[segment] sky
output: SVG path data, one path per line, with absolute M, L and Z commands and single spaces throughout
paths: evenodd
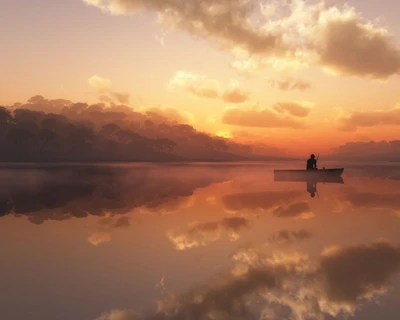
M 34 2 L 23 0 L 0 0 L 0 31 L 0 42 L 3 48 L 0 60 L 0 68 L 3 72 L 0 82 L 0 105 L 11 105 L 16 102 L 25 102 L 31 97 L 39 94 L 50 99 L 64 98 L 76 102 L 98 103 L 105 92 L 113 92 L 116 100 L 138 110 L 154 106 L 175 108 L 189 123 L 199 130 L 239 141 L 260 141 L 298 153 L 309 152 L 325 152 L 345 142 L 395 140 L 400 122 L 400 97 L 398 92 L 400 63 L 399 37 L 400 25 L 397 15 L 400 5 L 396 0 L 309 1 L 197 0 L 78 0 L 64 1 L 38 0 Z

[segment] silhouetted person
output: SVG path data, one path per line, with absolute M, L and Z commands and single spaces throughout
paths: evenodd
M 307 160 L 307 164 L 306 169 L 309 170 L 316 170 L 317 168 L 317 162 L 315 158 L 315 155 L 313 154 L 311 154 L 310 159 Z
M 315 197 L 315 193 L 317 192 L 316 185 L 316 183 L 312 181 L 308 180 L 307 183 L 307 192 L 309 192 L 311 197 Z

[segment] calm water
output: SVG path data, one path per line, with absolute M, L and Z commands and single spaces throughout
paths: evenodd
M 345 166 L 344 183 L 318 183 L 316 196 L 311 198 L 307 182 L 274 182 L 272 170 L 278 165 L 219 164 L 211 165 L 46 166 L 39 167 L 19 166 L 0 168 L 0 304 L 1 320 L 45 320 L 220 319 L 400 319 L 400 167 Z M 280 166 L 303 168 L 303 164 L 284 164 Z

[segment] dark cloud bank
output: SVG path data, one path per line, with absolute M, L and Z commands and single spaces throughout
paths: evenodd
M 124 105 L 115 105 L 76 103 L 62 99 L 48 100 L 39 95 L 30 99 L 27 104 L 15 104 L 9 108 L 0 107 L 0 161 L 38 162 L 42 161 L 61 162 L 84 161 L 88 162 L 101 161 L 163 161 L 208 160 L 225 161 L 277 159 L 286 157 L 282 150 L 262 144 L 240 144 L 233 141 L 203 133 L 188 125 L 180 122 L 185 120 L 176 112 L 176 119 L 172 119 L 173 113 L 164 116 L 161 109 L 154 107 L 143 113 Z
M 68 100 L 60 99 L 48 100 L 41 96 L 33 96 L 26 104 L 16 103 L 12 106 L 0 107 L 0 162 L 112 162 L 149 161 L 153 162 L 174 161 L 233 161 L 256 160 L 296 160 L 283 149 L 269 145 L 267 137 L 265 143 L 253 142 L 240 143 L 233 140 L 215 136 L 197 130 L 192 126 L 184 123 L 186 118 L 173 109 L 166 110 L 156 107 L 150 107 L 143 113 L 125 105 L 110 103 L 110 106 L 100 103 L 91 105 L 84 103 L 74 103 Z M 400 161 L 400 140 L 375 142 L 349 142 L 334 149 L 332 153 L 325 156 L 325 160 L 371 161 Z M 255 115 L 239 109 L 233 109 L 224 114 L 222 121 L 234 124 L 246 125 L 247 121 L 253 122 Z M 303 117 L 309 113 L 308 108 L 290 104 L 281 104 L 274 107 L 280 112 L 292 114 Z M 281 127 L 292 126 L 305 130 L 304 126 L 291 118 L 272 118 Z M 262 126 L 268 126 L 272 119 L 262 121 Z

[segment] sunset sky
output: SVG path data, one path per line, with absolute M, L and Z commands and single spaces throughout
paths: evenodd
M 215 0 L 73 0 L 68 1 L 36 0 L 8 0 L 0 2 L 0 42 L 3 48 L 0 60 L 2 74 L 0 86 L 0 105 L 11 105 L 15 102 L 25 102 L 31 97 L 39 94 L 49 99 L 64 98 L 75 102 L 79 101 L 93 103 L 100 101 L 107 95 L 116 103 L 126 104 L 137 110 L 144 110 L 152 106 L 177 109 L 184 119 L 196 129 L 238 140 L 261 140 L 271 145 L 287 148 L 294 153 L 328 152 L 330 148 L 352 141 L 391 141 L 399 138 L 400 112 L 399 74 L 400 70 L 400 22 L 398 18 L 400 3 L 394 0 L 367 1 L 363 0 L 291 1 Z

